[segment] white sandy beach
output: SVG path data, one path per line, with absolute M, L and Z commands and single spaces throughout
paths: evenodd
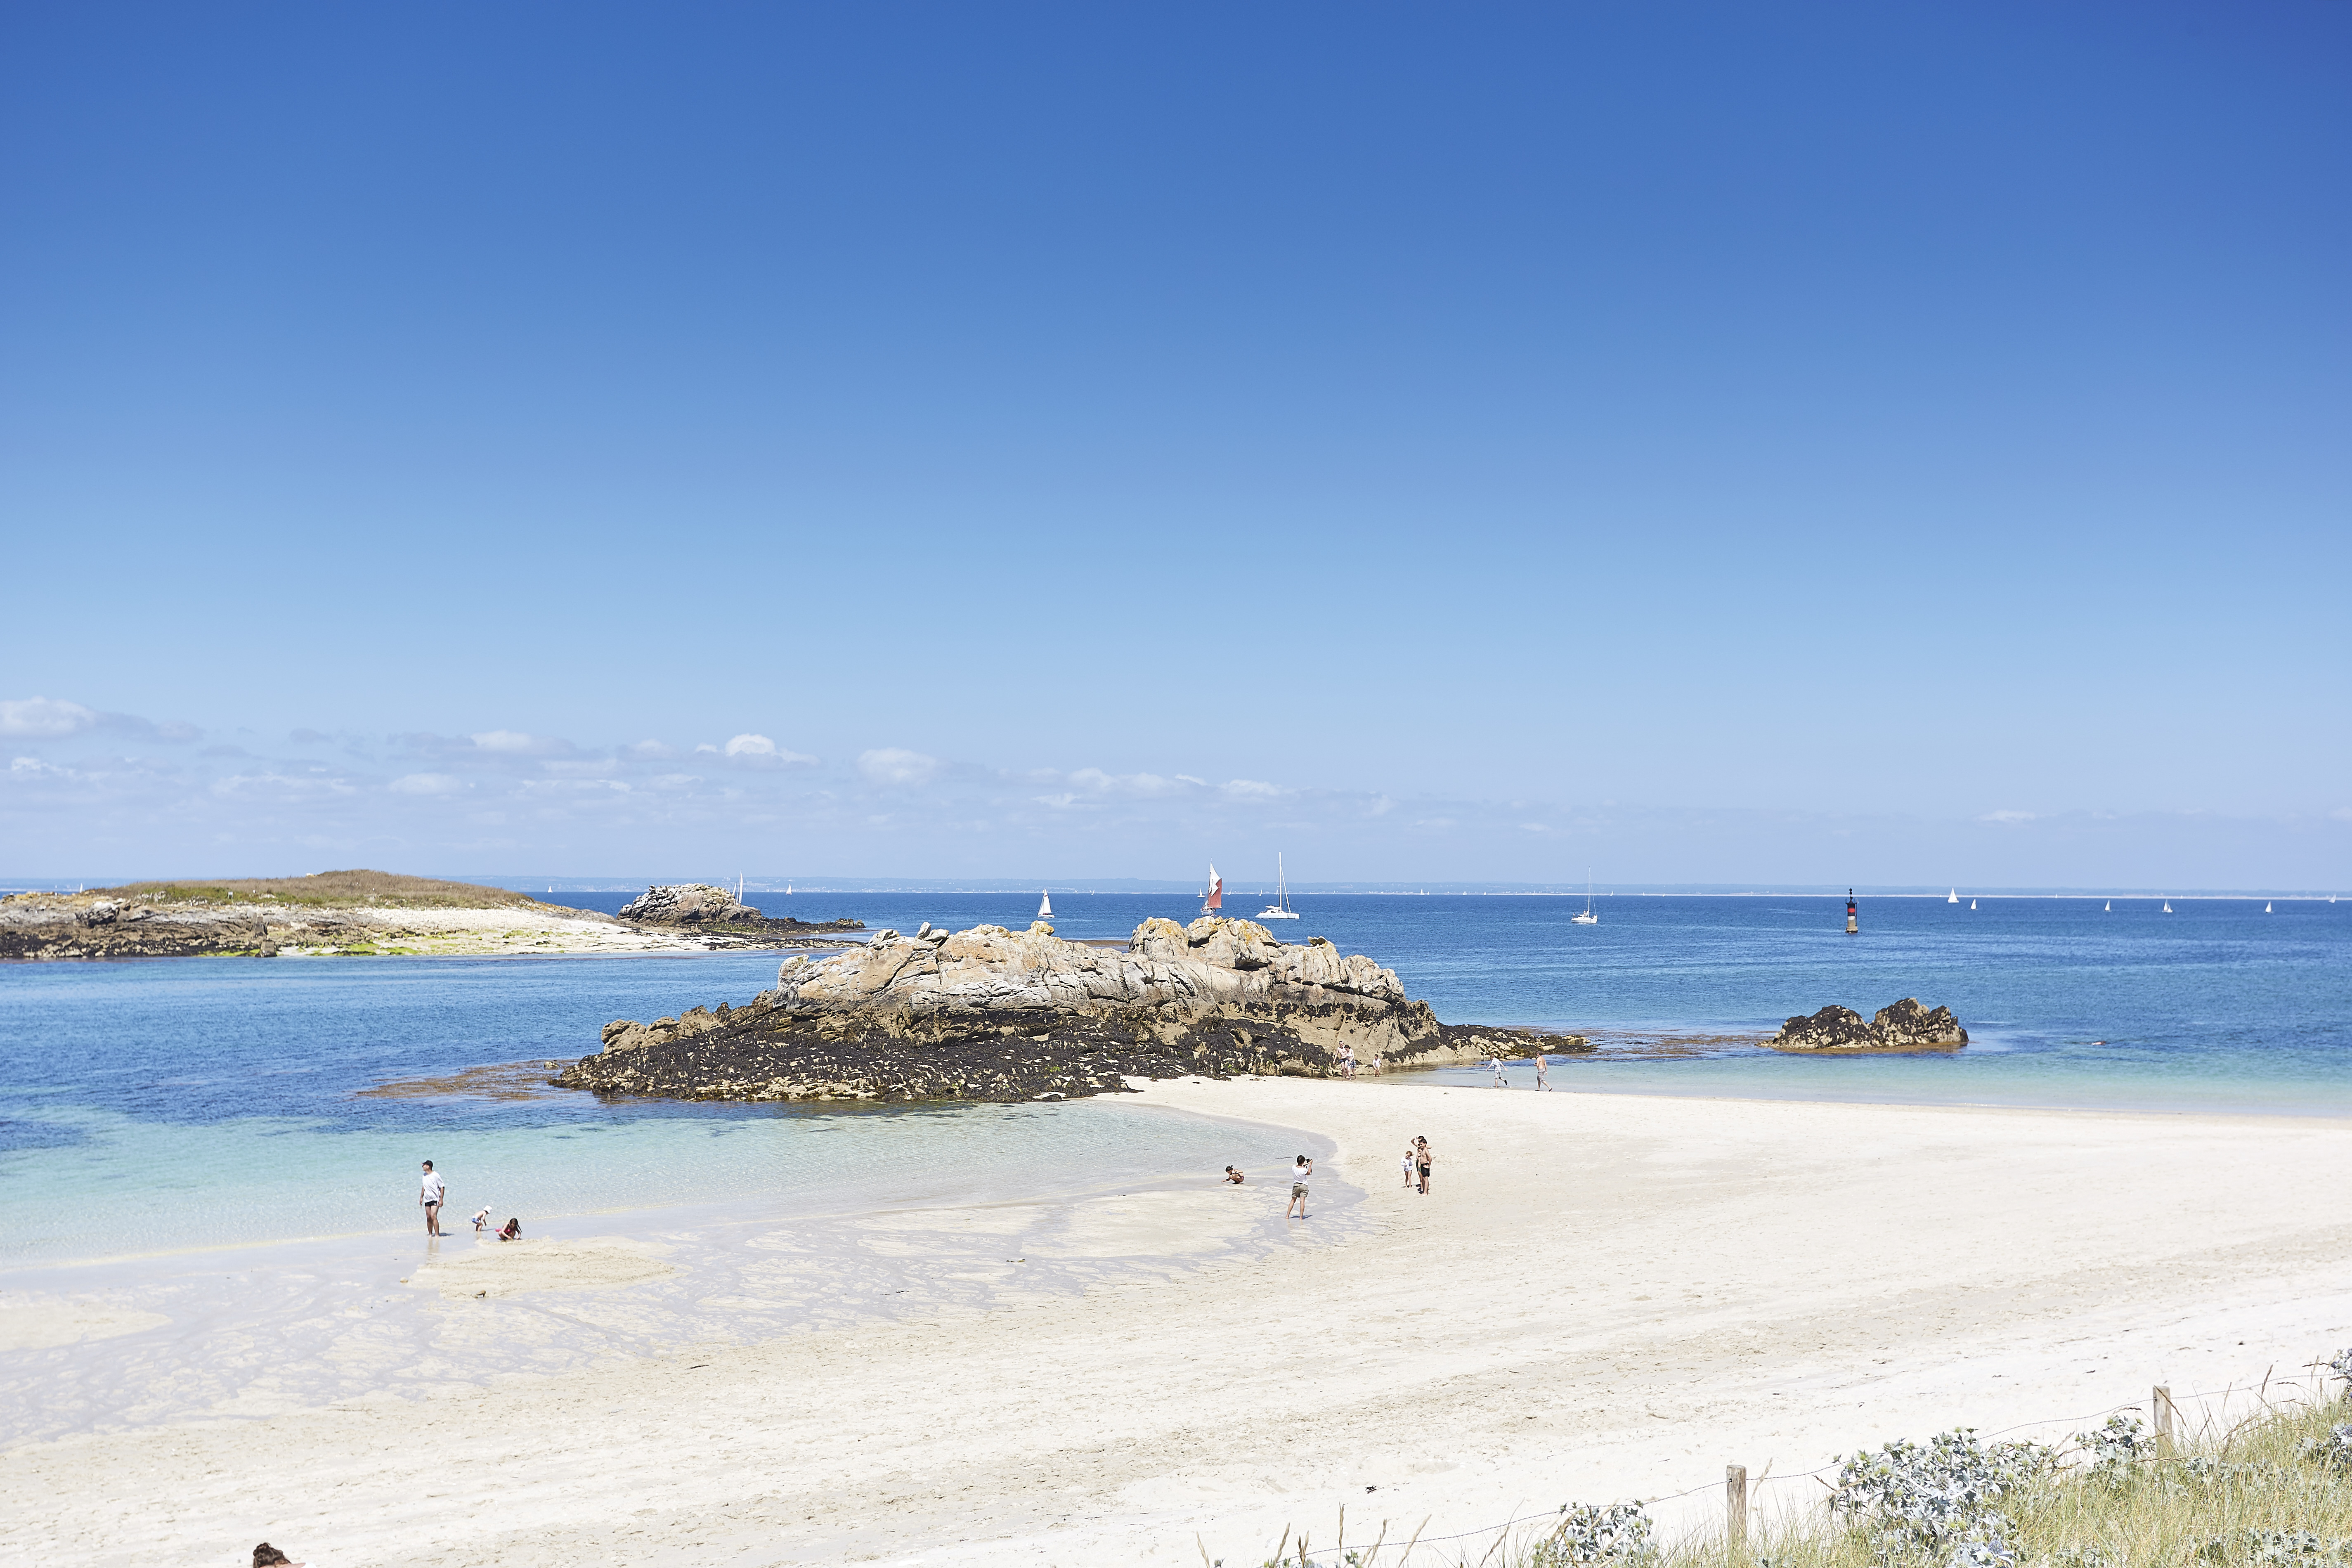
M 1179 1563 L 1260 1562 L 1287 1527 L 1328 1546 L 1343 1504 L 1351 1545 L 1388 1531 L 1444 1538 L 1576 1501 L 1696 1492 L 1657 1510 L 1671 1527 L 1713 1519 L 1725 1462 L 1790 1477 L 1860 1446 L 1958 1424 L 2063 1435 L 2168 1383 L 2180 1398 L 2280 1376 L 2352 1341 L 2352 1226 L 2336 1200 L 2352 1176 L 2352 1125 L 2329 1121 L 1711 1100 L 1285 1079 L 1153 1085 L 1151 1101 L 1318 1131 L 1339 1151 L 1318 1169 L 1364 1187 L 1370 1225 L 1335 1243 L 979 1312 L 863 1325 L 402 1398 L 388 1392 L 257 1419 L 173 1425 L 15 1447 L 0 1477 L 0 1556 L 97 1563 L 230 1563 L 264 1537 L 320 1565 L 646 1563 Z M 1249 1190 L 1102 1209 L 1115 1249 L 1183 1258 L 1205 1202 L 1275 1203 L 1277 1172 L 1256 1171 Z M 594 1246 L 548 1248 L 545 1309 L 654 1286 L 604 1282 Z M 535 1287 L 520 1254 L 415 1285 L 465 1312 L 472 1288 L 526 1301 Z M 1434 1194 L 1402 1193 L 1397 1156 L 1414 1132 L 1439 1150 Z M 615 1279 L 646 1279 L 643 1254 L 614 1244 Z M 1763 1488 L 1767 1504 L 1819 1495 L 1811 1480 Z

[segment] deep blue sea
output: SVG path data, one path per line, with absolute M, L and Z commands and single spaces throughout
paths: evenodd
M 436 1154 L 451 1173 L 453 1205 L 554 1215 L 780 1194 L 808 1208 L 1015 1194 L 1041 1179 L 1110 1183 L 1288 1156 L 1282 1133 L 1202 1122 L 1118 1102 L 859 1113 L 662 1103 L 612 1105 L 555 1090 L 515 1100 L 353 1098 L 367 1085 L 594 1050 L 603 1023 L 749 997 L 771 982 L 776 953 L 625 959 L 278 959 L 0 965 L 0 1174 L 16 1200 L 0 1261 L 21 1263 L 410 1227 L 416 1159 Z M 1597 927 L 1570 924 L 1581 899 L 1307 895 L 1279 936 L 1323 935 L 1390 965 L 1444 1018 L 1591 1030 L 1608 1049 L 1552 1069 L 1557 1089 L 2283 1113 L 2352 1113 L 2352 903 L 2176 900 L 2168 916 L 2154 901 L 2042 899 L 1864 900 L 1862 935 L 1843 934 L 1843 900 L 1803 897 L 1601 899 Z M 1835 1001 L 1866 1013 L 1905 995 L 1954 1007 L 1973 1039 L 1949 1057 L 1803 1060 L 1723 1043 Z M 873 893 L 762 898 L 769 913 L 863 918 L 869 926 L 1028 924 L 1037 895 Z M 1057 894 L 1055 923 L 1064 937 L 1122 937 L 1149 914 L 1192 917 L 1185 898 Z M 552 894 L 551 900 L 612 910 L 631 894 Z M 1260 900 L 1236 895 L 1226 912 L 1253 915 Z

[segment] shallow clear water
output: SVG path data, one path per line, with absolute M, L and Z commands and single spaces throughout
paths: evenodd
M 599 1100 L 560 1091 L 519 1100 L 354 1099 L 367 1084 L 593 1050 L 603 1023 L 751 996 L 772 980 L 775 953 L 614 960 L 205 960 L 0 966 L 0 1173 L 16 1201 L 0 1258 L 16 1263 L 414 1227 L 417 1161 L 435 1157 L 449 1178 L 452 1211 L 541 1215 L 747 1198 L 823 1215 L 887 1204 L 973 1200 L 1286 1160 L 1286 1134 L 1159 1115 L 1115 1100 L 878 1113 Z M 1660 1060 L 1612 1052 L 1556 1067 L 1554 1087 L 1712 1094 L 2312 1112 L 2352 1112 L 2352 904 L 2178 900 L 2168 917 L 2151 901 L 2021 900 L 1865 901 L 1862 936 L 1844 936 L 1841 901 L 1803 898 L 1604 898 L 1598 927 L 1570 925 L 1579 900 L 1492 897 L 1307 897 L 1282 936 L 1320 934 L 1387 963 L 1447 1020 L 1539 1024 L 1643 1036 L 1757 1035 L 1832 1001 L 1868 1012 L 1904 994 L 1954 1006 L 1974 1038 L 1958 1056 L 1806 1061 L 1738 1047 Z M 1034 896 L 870 894 L 766 900 L 772 913 L 858 915 L 871 925 L 1028 923 Z M 1146 915 L 1191 916 L 1190 901 L 1152 895 L 1060 896 L 1056 926 L 1065 937 L 1123 937 Z M 618 908 L 619 894 L 556 896 L 587 907 Z M 1228 912 L 1255 913 L 1259 900 L 1236 895 Z

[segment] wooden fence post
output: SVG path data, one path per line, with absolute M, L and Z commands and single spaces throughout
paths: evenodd
M 1746 1544 L 1748 1515 L 1748 1473 L 1744 1466 L 1733 1464 L 1726 1466 L 1727 1549 L 1735 1553 L 1743 1552 Z
M 2153 1388 L 2151 1405 L 2155 1428 L 2157 1450 L 2159 1458 L 2168 1458 L 2173 1455 L 2175 1429 L 2175 1407 L 2168 1386 L 2158 1385 Z

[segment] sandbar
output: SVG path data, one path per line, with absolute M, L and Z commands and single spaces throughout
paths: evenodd
M 220 1563 L 265 1538 L 321 1563 L 1160 1563 L 1260 1562 L 1286 1530 L 1329 1546 L 1344 1505 L 1349 1539 L 1454 1536 L 1571 1502 L 1650 1498 L 1668 1529 L 1702 1528 L 1730 1462 L 1762 1475 L 1765 1508 L 1820 1495 L 1801 1475 L 1861 1446 L 1962 1424 L 2059 1436 L 2168 1384 L 2194 1417 L 2269 1377 L 2272 1394 L 2352 1338 L 2352 1226 L 2336 1198 L 2352 1178 L 2352 1124 L 2338 1121 L 1716 1100 L 1286 1079 L 1149 1084 L 1149 1103 L 1306 1130 L 1333 1149 L 1318 1168 L 1364 1190 L 1345 1237 L 979 1310 L 876 1321 L 400 1396 L 386 1392 L 251 1420 L 192 1421 L 12 1446 L 0 1479 L 0 1547 L 87 1563 Z M 1398 1156 L 1414 1133 L 1438 1149 L 1433 1193 L 1404 1191 Z M 592 1287 L 625 1247 L 562 1283 Z

